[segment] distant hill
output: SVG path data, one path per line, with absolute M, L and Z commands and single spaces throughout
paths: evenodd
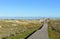
M 40 19 L 42 17 L 0 17 L 0 19 Z

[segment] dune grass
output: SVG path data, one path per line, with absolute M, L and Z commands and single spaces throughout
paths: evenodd
M 51 21 L 47 24 L 49 25 L 48 31 L 49 35 L 49 39 L 60 39 L 60 20 L 49 20 Z
M 48 33 L 49 31 L 49 39 L 60 39 L 60 33 L 59 33 L 55 31 L 50 28 L 49 27 Z
M 1 37 L 0 35 L 1 38 L 12 39 L 23 39 L 31 33 L 36 30 L 40 27 L 41 27 L 41 22 L 40 24 L 39 20 L 0 20 L 0 33 Z
M 35 30 L 38 28 L 33 28 L 35 29 L 29 29 L 24 32 L 23 32 L 20 34 L 14 37 L 10 37 L 7 39 L 23 39 Z

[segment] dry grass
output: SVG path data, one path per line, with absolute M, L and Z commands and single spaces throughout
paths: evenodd
M 50 20 L 49 24 L 48 22 L 49 26 L 48 31 L 49 31 L 49 35 L 50 39 L 60 39 L 60 20 L 56 19 L 57 20 Z
M 13 39 L 23 39 L 32 32 L 40 27 L 41 27 L 41 22 L 40 24 L 39 20 L 0 20 L 0 38 L 4 38 Z

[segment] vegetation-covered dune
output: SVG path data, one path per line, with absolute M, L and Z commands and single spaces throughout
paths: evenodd
M 48 29 L 49 33 L 49 38 L 52 39 L 60 39 L 60 19 L 50 19 L 50 22 L 48 23 L 49 27 Z
M 40 26 L 41 28 L 41 24 L 39 20 L 8 20 L 4 19 L 6 20 L 0 20 L 0 39 L 23 39 L 35 30 L 39 28 Z

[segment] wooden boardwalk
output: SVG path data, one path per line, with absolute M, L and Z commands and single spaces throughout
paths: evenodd
M 48 24 L 46 23 L 44 23 L 43 27 L 39 30 L 34 33 L 29 37 L 26 39 L 49 39 L 48 32 Z

